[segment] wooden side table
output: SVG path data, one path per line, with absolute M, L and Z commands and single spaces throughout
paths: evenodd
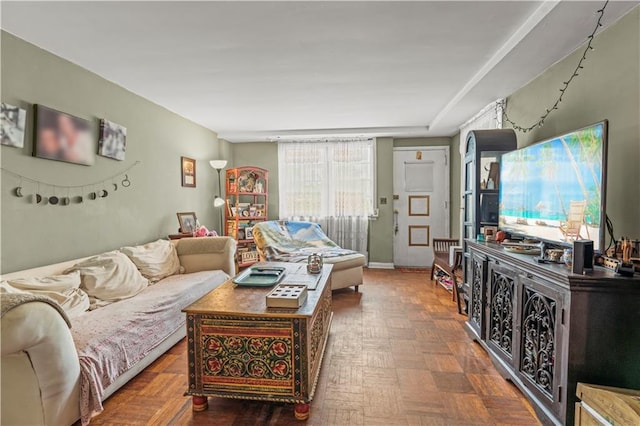
M 168 236 L 170 240 L 176 240 L 184 238 L 192 238 L 193 236 L 193 234 L 189 233 L 180 233 L 176 234 L 169 234 Z

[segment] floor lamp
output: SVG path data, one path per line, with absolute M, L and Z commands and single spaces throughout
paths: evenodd
M 218 194 L 214 196 L 214 201 L 213 203 L 214 207 L 218 209 L 224 206 L 226 203 L 224 198 L 222 198 L 221 181 L 221 172 L 227 164 L 227 160 L 211 160 L 208 164 L 217 171 L 218 177 Z M 223 229 L 223 213 L 221 210 L 220 215 L 220 230 L 219 234 L 220 236 L 224 235 Z

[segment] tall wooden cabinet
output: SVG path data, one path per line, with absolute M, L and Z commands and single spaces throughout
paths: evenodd
M 573 425 L 577 383 L 582 382 L 640 390 L 640 277 L 630 278 L 616 276 L 614 272 L 598 268 L 586 275 L 575 275 L 563 264 L 536 264 L 529 255 L 508 253 L 498 244 L 466 240 L 472 266 L 470 311 L 466 326 L 467 332 L 485 348 L 499 371 L 521 389 L 531 402 L 542 423 Z
M 259 260 L 253 237 L 252 227 L 257 223 L 268 219 L 268 171 L 258 167 L 244 166 L 226 169 L 226 200 L 227 206 L 225 210 L 226 235 L 235 238 L 237 242 L 237 263 L 240 268 L 249 266 Z
M 464 215 L 462 233 L 464 240 L 474 238 L 481 232 L 485 226 L 498 226 L 499 174 L 499 168 L 501 155 L 517 148 L 516 133 L 511 129 L 492 129 L 490 130 L 473 130 L 468 133 L 466 143 L 464 169 L 464 187 L 462 204 L 464 209 Z M 467 304 L 467 311 L 472 308 L 468 305 L 474 302 L 470 300 L 473 271 L 473 265 L 469 251 L 465 244 L 464 253 L 465 258 L 464 265 L 464 293 Z

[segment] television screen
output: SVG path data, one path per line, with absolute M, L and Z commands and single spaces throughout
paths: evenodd
M 499 225 L 500 229 L 519 235 L 532 237 L 569 246 L 576 239 L 594 240 L 594 249 L 600 249 L 604 243 L 604 212 L 606 187 L 605 181 L 607 142 L 607 120 L 594 125 L 504 154 L 501 159 L 499 210 Z

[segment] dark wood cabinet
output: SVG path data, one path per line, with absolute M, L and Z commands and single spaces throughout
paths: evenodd
M 486 256 L 477 252 L 470 253 L 468 259 L 469 265 L 470 296 L 468 325 L 472 328 L 477 337 L 484 339 L 485 333 L 485 309 L 486 303 L 485 299 L 486 293 L 486 275 L 488 259 Z
M 498 227 L 499 177 L 499 165 L 502 154 L 517 149 L 516 133 L 511 129 L 492 129 L 490 130 L 474 130 L 469 132 L 466 139 L 464 173 L 464 190 L 462 196 L 462 204 L 464 211 L 462 233 L 463 239 L 474 239 L 487 226 Z M 465 245 L 464 252 L 466 257 L 464 276 L 464 297 L 469 302 L 471 298 L 472 276 L 469 259 L 469 252 Z
M 515 320 L 516 286 L 516 273 L 510 268 L 502 266 L 493 261 L 489 264 L 488 279 L 487 322 L 486 341 L 496 355 L 501 357 L 507 364 L 512 364 L 514 359 L 514 341 Z
M 582 382 L 640 390 L 640 277 L 629 278 L 616 276 L 614 272 L 598 268 L 585 275 L 572 274 L 566 266 L 534 263 L 532 256 L 509 253 L 497 244 L 467 240 L 471 287 L 470 310 L 466 328 L 470 336 L 485 348 L 501 374 L 515 384 L 531 402 L 542 423 L 572 425 L 574 421 L 577 382 Z
M 517 317 L 518 343 L 518 349 L 516 370 L 522 382 L 539 400 L 544 401 L 557 416 L 561 415 L 562 388 L 560 374 L 562 370 L 562 358 L 558 344 L 562 342 L 563 316 L 565 311 L 563 293 L 554 288 L 552 283 L 520 275 L 518 279 L 520 295 L 517 300 L 520 304 Z

